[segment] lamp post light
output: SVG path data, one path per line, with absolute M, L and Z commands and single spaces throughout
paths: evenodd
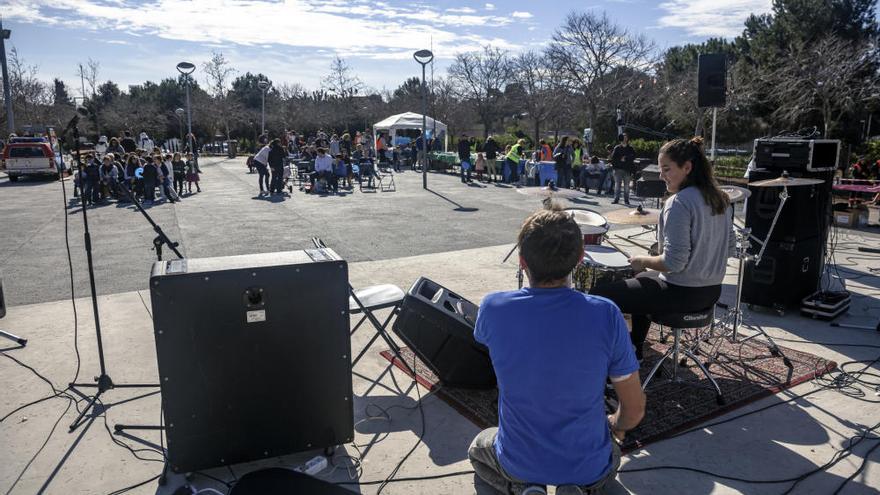
M 427 106 L 426 83 L 426 65 L 433 61 L 434 55 L 430 50 L 423 49 L 412 54 L 415 61 L 421 65 L 422 71 L 422 100 L 423 106 L 422 133 L 422 156 L 423 188 L 427 189 L 427 150 L 426 120 Z
M 261 135 L 265 134 L 265 96 L 267 91 L 271 85 L 270 81 L 264 80 L 260 80 L 257 84 L 262 93 L 262 99 L 261 122 Z
M 180 140 L 182 146 L 183 140 L 184 142 L 183 129 L 182 120 L 184 113 L 185 115 L 185 110 L 182 108 L 177 108 L 174 112 L 178 119 L 179 124 Z
M 194 159 L 197 165 L 197 156 L 198 154 L 194 147 L 191 123 L 190 89 L 190 76 L 195 70 L 195 65 L 189 62 L 184 61 L 177 64 L 176 68 L 180 74 L 184 75 L 186 86 L 186 105 L 187 127 L 187 140 L 189 144 L 189 151 L 193 153 Z

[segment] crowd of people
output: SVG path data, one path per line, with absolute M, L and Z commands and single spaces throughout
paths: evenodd
M 580 189 L 587 193 L 594 188 L 597 194 L 614 194 L 613 204 L 619 203 L 622 195 L 625 204 L 629 206 L 630 185 L 636 170 L 635 163 L 636 154 L 626 134 L 621 135 L 619 145 L 606 147 L 604 157 L 597 154 L 591 155 L 581 141 L 564 136 L 553 148 L 546 140 L 541 139 L 530 156 L 526 150 L 526 142 L 523 138 L 510 145 L 501 148 L 493 136 L 489 136 L 483 144 L 462 133 L 458 141 L 457 150 L 460 166 L 461 182 L 472 183 L 474 173 L 478 181 L 511 183 L 529 186 L 546 186 L 549 179 L 542 175 L 540 163 L 552 162 L 555 176 L 554 185 L 558 187 Z
M 125 202 L 132 197 L 150 206 L 157 201 L 167 200 L 172 203 L 179 201 L 185 195 L 193 194 L 193 186 L 196 192 L 201 192 L 200 179 L 201 171 L 195 154 L 191 151 L 170 153 L 155 146 L 148 148 L 140 147 L 126 130 L 122 137 L 111 137 L 106 145 L 98 149 L 81 152 L 82 168 L 74 173 L 74 197 L 81 197 L 85 205 L 95 205 L 112 199 Z M 147 135 L 141 132 L 141 144 L 153 145 L 143 138 Z
M 356 133 L 354 137 L 349 133 L 329 134 L 322 130 L 308 136 L 294 132 L 285 132 L 279 137 L 271 138 L 266 133 L 258 139 L 259 149 L 247 158 L 246 162 L 249 172 L 258 174 L 259 195 L 283 195 L 292 192 L 291 177 L 300 171 L 294 169 L 294 163 L 308 162 L 308 186 L 302 185 L 304 192 L 338 192 L 342 188 L 353 189 L 355 179 L 359 183 L 366 182 L 367 187 L 373 187 L 381 168 L 387 168 L 399 173 L 405 167 L 414 168 L 424 147 L 421 135 L 406 144 L 393 144 L 388 133 L 380 133 L 375 139 L 368 133 Z M 428 146 L 434 146 L 433 142 L 429 139 Z

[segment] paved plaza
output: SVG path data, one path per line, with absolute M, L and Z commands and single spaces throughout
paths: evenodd
M 465 186 L 453 175 L 429 174 L 430 193 L 421 189 L 421 175 L 407 171 L 396 176 L 397 192 L 355 193 L 338 196 L 307 196 L 297 191 L 280 201 L 258 199 L 255 175 L 248 174 L 242 160 L 206 159 L 201 192 L 176 205 L 159 204 L 147 210 L 189 258 L 310 248 L 312 236 L 319 236 L 349 262 L 350 280 L 355 287 L 387 282 L 406 288 L 420 276 L 430 277 L 477 303 L 489 292 L 516 287 L 514 262 L 501 263 L 510 249 L 520 222 L 541 203 L 506 186 Z M 622 473 L 610 494 L 780 494 L 792 483 L 746 483 L 735 479 L 768 480 L 795 477 L 826 463 L 856 435 L 880 421 L 875 390 L 854 398 L 811 381 L 735 410 L 686 435 L 648 445 L 625 456 L 622 469 L 678 466 L 724 474 L 731 479 L 721 479 L 686 470 L 652 470 Z M 10 308 L 0 327 L 29 339 L 28 346 L 4 353 L 33 367 L 58 386 L 64 387 L 76 369 L 63 218 L 68 219 L 77 301 L 81 380 L 90 380 L 98 368 L 79 210 L 64 210 L 60 182 L 21 181 L 14 185 L 2 179 L 0 186 L 2 273 Z M 101 415 L 70 435 L 66 426 L 76 416 L 65 400 L 53 399 L 15 414 L 0 426 L 0 492 L 12 494 L 105 494 L 160 474 L 161 462 L 138 460 L 112 441 L 104 423 L 153 424 L 159 422 L 160 398 L 156 392 L 118 389 L 106 393 Z M 423 438 L 395 477 L 416 478 L 470 470 L 465 450 L 479 428 L 433 394 L 423 400 L 424 426 L 415 401 L 426 392 L 377 354 L 383 347 L 376 344 L 354 370 L 355 441 L 338 452 L 336 466 L 317 475 L 335 482 L 382 481 L 415 444 L 424 427 Z M 152 228 L 135 210 L 112 203 L 89 210 L 108 371 L 117 383 L 156 382 L 157 374 L 147 279 L 152 261 Z M 746 312 L 747 325 L 761 326 L 784 345 L 842 363 L 876 358 L 880 337 L 876 332 L 831 327 L 825 322 L 755 310 Z M 877 229 L 860 231 L 840 230 L 837 258 L 849 289 L 857 294 L 845 322 L 874 325 L 880 317 L 878 258 L 858 253 L 857 245 L 878 245 Z M 0 414 L 52 393 L 47 384 L 7 358 L 0 361 Z M 862 442 L 841 462 L 802 481 L 792 493 L 830 494 L 860 466 L 876 440 Z M 492 492 L 470 475 L 390 483 L 382 494 L 488 494 Z M 208 475 L 228 482 L 257 467 L 299 465 L 319 452 L 310 452 L 206 471 Z M 842 494 L 880 493 L 880 469 L 871 460 Z M 175 474 L 164 488 L 152 481 L 128 493 L 169 495 L 186 480 Z M 607 197 L 568 201 L 569 206 L 603 212 L 617 207 Z M 154 431 L 115 437 L 135 447 L 162 443 Z M 722 301 L 733 299 L 736 271 L 730 260 Z M 196 474 L 192 485 L 226 491 L 221 483 Z M 353 354 L 365 345 L 370 332 L 361 330 L 352 337 Z M 346 486 L 357 493 L 376 494 L 378 483 Z M 374 418 L 376 405 L 388 410 L 390 419 Z M 753 411 L 750 415 L 720 425 L 715 423 Z M 45 446 L 41 446 L 60 416 L 60 422 Z M 638 233 L 638 228 L 616 231 L 622 235 Z M 636 239 L 648 245 L 649 235 Z

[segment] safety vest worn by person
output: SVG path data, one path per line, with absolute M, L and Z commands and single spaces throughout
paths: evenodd
M 521 144 L 517 143 L 511 146 L 509 153 L 505 157 L 510 160 L 518 163 L 520 159 L 521 155 Z

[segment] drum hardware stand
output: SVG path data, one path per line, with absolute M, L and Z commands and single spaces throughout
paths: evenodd
M 749 228 L 743 228 L 741 232 L 741 240 L 736 249 L 736 257 L 738 261 L 738 269 L 735 302 L 733 308 L 726 304 L 716 303 L 718 307 L 727 310 L 727 315 L 721 318 L 720 325 L 728 327 L 731 334 L 729 340 L 734 343 L 744 343 L 760 335 L 766 339 L 771 355 L 783 358 L 783 363 L 789 368 L 793 367 L 791 362 L 774 341 L 761 327 L 757 327 L 755 334 L 740 340 L 739 335 L 739 328 L 742 322 L 741 296 L 744 277 L 744 269 L 745 259 L 752 258 L 747 252 L 750 245 L 748 238 L 752 237 Z M 755 265 L 760 261 L 760 255 L 755 258 Z M 772 225 L 770 231 L 772 234 Z
M 516 273 L 518 285 L 517 289 L 522 289 L 523 286 L 524 276 L 523 270 L 518 261 L 517 262 L 517 275 Z M 519 247 L 517 242 L 511 249 L 506 256 L 502 259 L 502 264 L 507 262 L 507 261 L 516 250 Z

